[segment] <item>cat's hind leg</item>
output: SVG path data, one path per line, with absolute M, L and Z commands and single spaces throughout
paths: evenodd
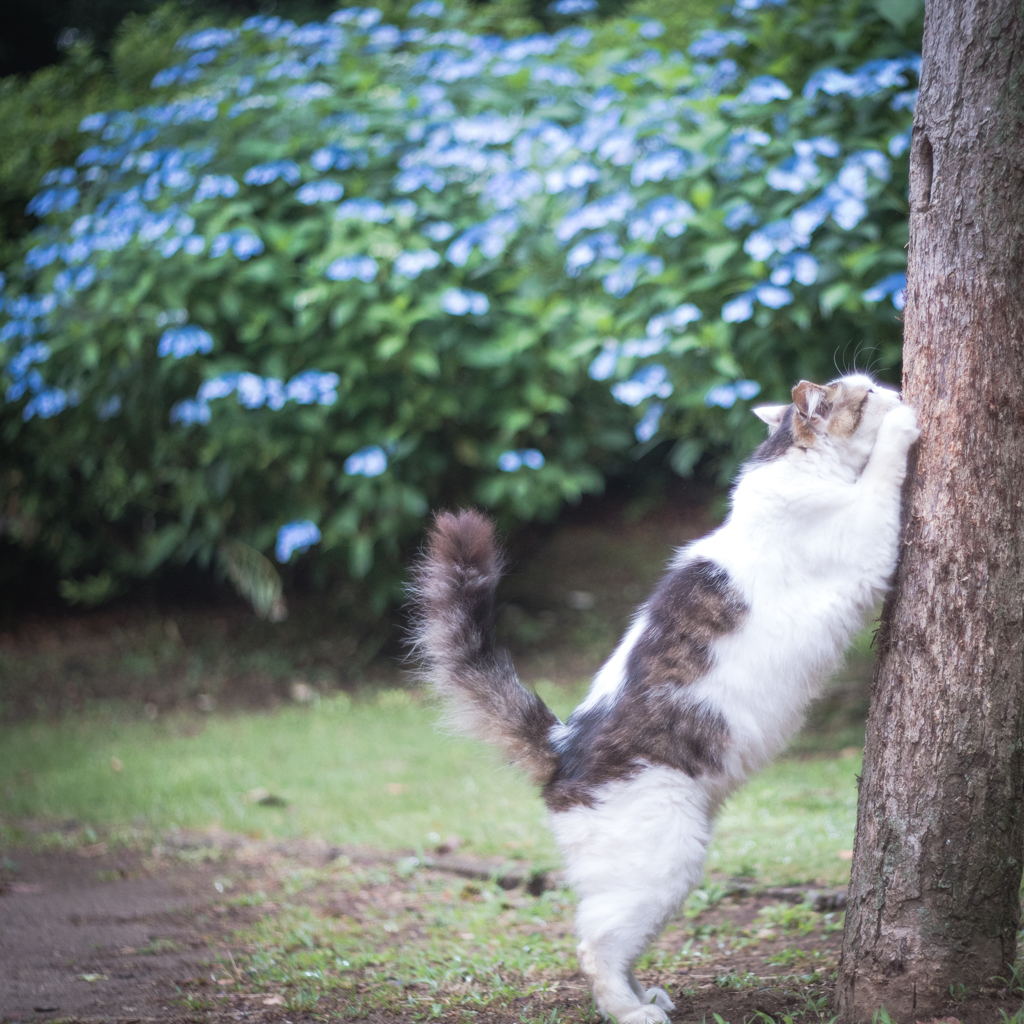
M 663 922 L 662 906 L 623 905 L 628 893 L 609 894 L 584 898 L 579 907 L 577 926 L 581 939 L 577 950 L 578 960 L 599 1010 L 605 1017 L 612 1017 L 621 1024 L 657 1024 L 668 1020 L 665 1010 L 673 1007 L 665 995 L 666 1006 L 659 1006 L 654 995 L 650 999 L 633 975 L 631 967 Z
M 591 806 L 582 806 L 552 815 L 553 829 L 565 856 L 568 877 L 580 898 L 577 920 L 579 962 L 600 1011 L 623 1024 L 654 1024 L 668 1019 L 665 1011 L 673 1008 L 671 999 L 662 989 L 642 989 L 632 973 L 634 963 L 692 887 L 700 881 L 710 831 L 708 798 L 701 784 L 677 770 L 650 766 L 634 778 L 604 785 Z

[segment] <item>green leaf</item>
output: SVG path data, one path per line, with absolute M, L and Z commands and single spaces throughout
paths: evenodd
M 239 540 L 226 540 L 218 547 L 218 555 L 222 565 L 238 593 L 250 603 L 258 616 L 271 622 L 279 622 L 287 618 L 287 608 L 283 595 L 282 581 L 272 563 L 256 549 Z
M 58 589 L 62 597 L 71 604 L 93 607 L 110 599 L 122 590 L 122 584 L 115 580 L 110 572 L 105 571 L 99 574 L 88 576 L 80 581 L 64 579 L 59 582 Z
M 668 457 L 669 464 L 675 473 L 684 478 L 688 478 L 692 476 L 696 464 L 704 452 L 704 446 L 697 439 L 686 439 L 676 443 L 671 450 Z
M 923 10 L 924 6 L 923 0 L 874 0 L 873 6 L 876 11 L 898 31 L 902 33 L 913 19 L 917 17 Z

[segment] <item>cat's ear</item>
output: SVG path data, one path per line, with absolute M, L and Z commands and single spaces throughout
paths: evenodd
M 788 405 L 763 405 L 754 408 L 750 411 L 769 426 L 769 435 L 774 434 L 779 428 Z
M 822 420 L 831 414 L 831 403 L 828 389 L 805 380 L 801 380 L 792 390 L 793 403 L 797 412 L 805 421 Z

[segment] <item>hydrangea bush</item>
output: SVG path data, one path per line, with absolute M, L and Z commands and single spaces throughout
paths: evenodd
M 320 25 L 254 16 L 237 27 L 200 29 L 179 40 L 175 62 L 155 75 L 151 105 L 85 117 L 80 130 L 91 140 L 74 165 L 48 172 L 29 210 L 43 220 L 0 292 L 4 531 L 23 545 L 39 545 L 64 574 L 66 597 L 95 600 L 170 560 L 210 562 L 219 549 L 273 553 L 281 564 L 309 558 L 324 579 L 339 563 L 351 578 L 368 580 L 378 605 L 392 596 L 403 549 L 433 505 L 473 502 L 515 520 L 550 515 L 648 452 L 684 476 L 709 451 L 727 475 L 758 432 L 746 410 L 754 398 L 781 398 L 798 376 L 827 377 L 836 362 L 897 366 L 906 238 L 906 153 L 919 60 L 881 4 L 742 1 L 720 25 L 682 36 L 645 17 L 589 24 L 577 0 L 558 0 L 567 25 L 556 33 L 509 39 L 467 32 L 464 12 L 424 0 L 392 25 L 376 9 L 344 8 Z

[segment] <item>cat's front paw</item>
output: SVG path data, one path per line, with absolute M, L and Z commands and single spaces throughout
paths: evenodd
M 920 435 L 916 414 L 910 406 L 901 404 L 895 406 L 887 412 L 881 423 L 875 447 L 906 453 L 917 440 Z

